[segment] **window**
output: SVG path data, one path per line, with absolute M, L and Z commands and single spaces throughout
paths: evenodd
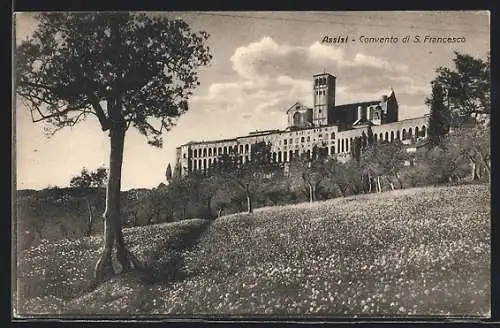
M 193 152 L 193 157 L 197 157 L 197 151 L 195 148 Z
M 320 135 L 317 137 L 322 138 L 322 134 L 318 134 Z
M 396 139 L 398 139 L 399 141 L 400 137 L 400 131 L 398 131 L 400 130 L 396 131 Z
M 284 145 L 287 145 L 287 139 L 284 139 L 283 141 Z
M 331 146 L 330 148 L 331 154 L 335 154 L 335 146 Z
M 248 152 L 249 150 L 249 146 L 247 143 L 245 146 L 245 152 Z
M 207 155 L 207 150 L 205 147 L 203 150 L 203 156 L 206 157 Z
M 186 158 L 186 153 L 184 153 L 183 156 L 183 158 Z
M 224 146 L 223 150 L 224 148 L 224 154 L 227 154 L 228 153 L 227 148 L 227 146 Z
M 335 134 L 333 131 L 331 134 L 331 139 L 335 139 Z
M 298 143 L 299 142 L 299 138 L 296 138 L 295 141 L 295 143 Z
M 415 127 L 415 135 L 418 139 L 419 135 L 419 128 L 417 127 Z
M 391 131 L 390 136 L 392 142 L 394 139 L 394 131 Z
M 301 142 L 305 142 L 305 138 L 303 137 L 301 137 Z
M 289 144 L 293 144 L 293 140 L 291 137 L 289 140 Z
M 209 152 L 209 154 L 207 155 L 212 156 L 212 148 L 209 148 L 208 154 Z
M 421 135 L 422 133 L 422 137 L 426 137 L 426 127 L 424 126 L 423 125 L 421 129 L 422 129 Z
M 310 142 L 310 136 L 307 136 L 307 142 Z

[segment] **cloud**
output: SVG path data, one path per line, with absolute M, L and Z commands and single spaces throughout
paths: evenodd
M 395 62 L 366 53 L 358 52 L 350 55 L 343 49 L 315 42 L 308 46 L 296 46 L 281 44 L 270 37 L 265 37 L 257 41 L 236 48 L 230 59 L 236 78 L 233 82 L 214 83 L 208 89 L 206 94 L 197 96 L 192 99 L 192 106 L 198 111 L 206 113 L 231 115 L 241 122 L 259 124 L 258 120 L 265 125 L 272 119 L 284 114 L 287 109 L 297 101 L 312 107 L 312 75 L 325 70 L 337 76 L 336 97 L 336 104 L 379 99 L 393 87 L 400 102 L 410 101 L 409 106 L 421 106 L 426 95 L 429 91 L 427 85 L 416 82 L 408 73 L 409 69 L 407 65 Z

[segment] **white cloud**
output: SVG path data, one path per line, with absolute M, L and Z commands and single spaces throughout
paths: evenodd
M 400 102 L 413 101 L 407 105 L 421 106 L 428 91 L 427 87 L 414 81 L 408 74 L 408 66 L 369 54 L 360 52 L 350 55 L 343 49 L 315 42 L 308 46 L 296 46 L 281 44 L 270 37 L 265 37 L 258 41 L 236 48 L 230 59 L 233 69 L 237 76 L 237 81 L 212 84 L 205 95 L 192 98 L 192 107 L 203 113 L 232 115 L 236 120 L 231 124 L 246 124 L 255 123 L 258 127 L 269 124 L 270 116 L 274 121 L 278 115 L 284 116 L 286 109 L 297 101 L 312 107 L 312 75 L 325 70 L 337 76 L 336 103 L 341 104 L 378 99 L 393 87 Z

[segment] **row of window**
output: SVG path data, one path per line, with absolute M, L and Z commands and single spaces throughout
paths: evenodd
M 387 141 L 392 141 L 396 139 L 406 140 L 415 137 L 426 137 L 426 127 L 422 126 L 421 128 L 417 127 L 402 130 L 401 134 L 399 130 L 376 134 L 374 134 L 374 140 Z M 221 155 L 238 151 L 238 146 L 236 145 L 233 147 L 229 146 L 200 149 L 195 149 L 193 152 L 193 157 L 208 157 Z M 352 144 L 352 138 L 348 139 L 343 139 L 337 140 L 337 148 L 341 153 L 345 152 L 349 152 L 349 140 Z M 248 144 L 243 145 L 239 145 L 239 149 L 239 153 L 248 153 L 250 148 Z M 302 143 L 311 141 L 310 136 L 305 137 L 303 136 L 299 138 L 295 138 L 295 143 L 298 144 L 300 139 L 301 144 Z M 292 138 L 288 139 L 283 139 L 283 145 L 292 145 L 294 140 Z M 333 131 L 330 135 L 330 139 L 335 139 L 335 134 Z M 317 136 L 322 139 L 322 133 Z M 281 146 L 281 139 L 279 143 Z M 331 153 L 335 153 L 333 150 Z
M 392 141 L 395 139 L 400 139 L 404 140 L 411 139 L 414 137 L 426 137 L 426 128 L 427 127 L 423 126 L 421 128 L 417 127 L 413 128 L 409 128 L 408 130 L 404 129 L 402 131 L 402 137 L 399 130 L 397 130 L 395 134 L 394 131 L 392 131 L 378 134 L 374 134 L 374 140 L 377 141 L 377 140 L 384 141 Z
M 198 149 L 194 149 L 193 152 L 193 157 L 205 157 L 210 156 L 208 157 L 215 156 L 236 152 L 238 152 L 238 145 L 234 145 L 236 146 L 229 146 L 208 148 Z M 248 143 L 244 145 L 239 145 L 239 153 L 248 153 L 250 148 Z
M 303 135 L 300 139 L 300 142 L 303 143 L 307 141 L 308 142 L 312 141 L 311 140 L 310 136 L 304 137 Z M 283 142 L 284 145 L 291 144 L 289 145 L 293 144 L 293 138 L 289 138 L 291 139 L 284 139 Z M 335 139 L 335 134 L 333 131 L 330 136 L 331 139 Z M 299 143 L 299 138 L 295 138 L 295 143 Z M 319 133 L 318 138 L 322 138 L 323 136 L 324 135 L 320 134 Z M 281 144 L 281 139 L 279 142 L 280 146 Z

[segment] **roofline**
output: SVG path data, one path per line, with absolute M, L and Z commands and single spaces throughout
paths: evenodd
M 325 72 L 326 73 L 318 73 L 313 75 L 313 77 L 324 75 L 329 75 L 335 78 L 337 77 L 333 75 L 333 74 Z

